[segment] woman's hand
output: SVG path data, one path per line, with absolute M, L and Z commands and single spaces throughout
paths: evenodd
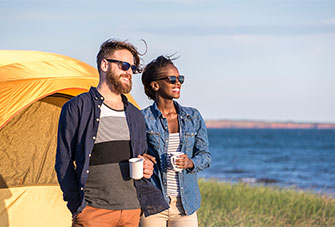
M 178 158 L 175 159 L 176 166 L 181 169 L 192 169 L 194 166 L 193 161 L 191 159 L 190 160 L 186 154 L 182 154 L 184 155 L 179 155 Z

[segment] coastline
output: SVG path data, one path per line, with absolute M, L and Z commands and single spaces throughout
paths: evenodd
M 309 191 L 307 190 L 335 195 L 335 185 L 333 179 L 335 169 L 333 168 L 335 143 L 334 144 L 335 129 L 329 129 L 322 130 L 316 129 L 242 129 L 208 128 L 208 134 L 212 159 L 211 167 L 199 173 L 198 176 L 208 178 L 217 178 L 226 182 L 237 182 L 255 184 L 263 184 L 267 186 L 277 186 L 286 188 L 293 187 Z
M 206 120 L 205 123 L 207 128 L 238 128 L 243 129 L 241 128 L 252 129 L 335 129 L 335 123 L 318 123 L 296 122 L 278 122 L 262 121 L 240 120 Z

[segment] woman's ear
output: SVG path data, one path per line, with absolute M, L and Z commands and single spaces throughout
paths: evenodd
M 155 92 L 157 92 L 159 89 L 159 85 L 156 81 L 152 81 L 150 84 L 150 85 Z

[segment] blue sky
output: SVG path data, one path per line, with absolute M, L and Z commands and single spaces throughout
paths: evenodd
M 109 38 L 127 39 L 143 52 L 145 48 L 140 40 L 145 39 L 148 45 L 148 52 L 143 58 L 145 65 L 160 54 L 169 55 L 176 53 L 180 58 L 174 62 L 186 79 L 179 102 L 184 105 L 196 107 L 206 119 L 222 119 L 317 122 L 335 122 L 335 0 L 162 0 L 114 1 L 110 0 L 58 1 L 46 1 L 0 0 L 0 49 L 37 50 L 61 54 L 81 60 L 95 67 L 95 58 L 100 44 Z M 132 94 L 142 109 L 152 103 L 144 95 L 140 75 L 135 75 Z

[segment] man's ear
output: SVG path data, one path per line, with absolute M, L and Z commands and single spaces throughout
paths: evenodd
M 159 89 L 159 83 L 158 85 L 157 81 L 152 81 L 150 84 L 150 85 L 155 92 L 157 92 Z
M 101 71 L 106 72 L 108 71 L 108 65 L 109 65 L 107 60 L 106 59 L 102 59 L 101 61 L 100 68 Z

